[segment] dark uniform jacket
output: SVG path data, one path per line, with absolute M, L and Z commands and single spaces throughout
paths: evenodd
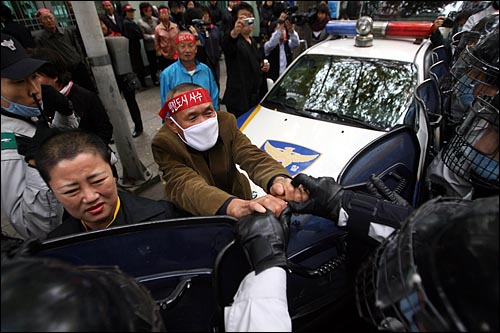
M 247 136 L 238 129 L 234 115 L 223 111 L 217 113 L 219 126 L 219 138 L 215 146 L 206 152 L 199 152 L 190 148 L 174 133 L 165 124 L 156 134 L 152 142 L 152 149 L 155 160 L 163 174 L 163 179 L 166 183 L 166 199 L 172 201 L 180 208 L 198 216 L 215 215 L 224 203 L 232 197 L 248 200 L 252 199 L 251 191 L 248 179 L 236 169 L 236 163 L 246 172 L 255 184 L 267 191 L 270 180 L 279 174 L 288 175 L 286 169 L 269 155 L 251 143 Z
M 126 225 L 143 222 L 155 221 L 186 216 L 187 214 L 176 209 L 172 203 L 163 200 L 157 201 L 133 195 L 126 192 L 119 191 L 118 193 L 121 203 L 121 205 L 115 220 L 111 225 L 111 227 Z M 78 220 L 72 217 L 69 217 L 58 227 L 48 234 L 47 239 L 61 237 L 86 231 L 80 220 Z

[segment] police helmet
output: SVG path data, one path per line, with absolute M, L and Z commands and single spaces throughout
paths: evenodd
M 499 168 L 498 164 L 499 154 L 499 95 L 497 94 L 493 100 L 489 102 L 481 97 L 476 98 L 468 112 L 464 121 L 443 151 L 443 161 L 448 168 L 458 176 L 466 180 L 478 191 L 483 192 L 487 190 L 499 191 Z
M 439 198 L 429 201 L 413 212 L 399 231 L 394 233 L 381 244 L 374 255 L 362 265 L 356 278 L 356 302 L 360 316 L 376 325 L 379 329 L 391 331 L 441 331 L 498 331 L 499 272 L 498 268 L 499 252 L 499 228 L 498 221 L 499 215 L 498 196 L 473 201 L 449 198 Z
M 490 96 L 495 94 L 498 90 L 499 84 L 499 43 L 498 39 L 499 32 L 498 27 L 496 30 L 485 37 L 475 46 L 467 46 L 443 80 L 440 87 L 445 99 L 444 108 L 443 112 L 446 118 L 447 123 L 451 123 L 460 121 L 463 115 L 474 98 L 474 94 L 485 94 L 484 91 L 490 91 Z M 449 104 L 459 100 L 470 100 L 461 108 L 459 116 L 453 115 L 453 111 Z M 482 87 L 487 87 L 490 89 L 478 89 Z
M 138 331 L 163 331 L 164 327 L 158 308 L 147 289 L 115 267 L 73 266 L 52 258 L 19 257 L 9 260 L 2 260 L 1 271 L 1 296 L 2 314 L 1 331 L 46 331 L 88 331 L 102 332 L 109 331 L 129 332 Z
M 470 31 L 464 31 L 461 35 L 460 33 L 460 38 L 456 46 L 454 54 L 455 56 L 455 60 L 457 60 L 461 52 L 468 46 L 474 46 L 482 38 L 493 32 L 498 28 L 499 24 L 499 13 L 494 13 L 484 17 L 476 24 L 472 27 Z

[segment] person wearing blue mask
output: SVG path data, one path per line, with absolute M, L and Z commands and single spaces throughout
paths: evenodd
M 483 96 L 475 98 L 463 122 L 450 141 L 440 153 L 432 162 L 428 170 L 428 184 L 431 196 L 459 196 L 467 199 L 486 196 L 498 193 L 499 185 L 499 168 L 498 164 L 499 158 L 499 93 L 492 100 Z
M 71 108 L 57 109 L 50 125 L 43 113 L 42 87 L 40 83 L 37 70 L 46 62 L 30 58 L 20 43 L 10 35 L 2 33 L 1 38 L 1 174 L 1 205 L 2 221 L 10 221 L 10 225 L 2 223 L 2 234 L 7 234 L 25 239 L 33 237 L 43 240 L 47 234 L 62 222 L 63 208 L 43 180 L 36 168 L 35 154 L 40 144 L 47 138 L 54 134 L 56 128 L 65 129 L 78 127 L 78 120 Z
M 492 27 L 483 30 L 490 32 L 477 33 L 475 38 L 479 39 L 476 44 L 467 45 L 461 53 L 459 57 L 441 83 L 440 88 L 444 98 L 443 107 L 443 111 L 445 118 L 445 131 L 444 136 L 446 141 L 455 134 L 455 130 L 461 123 L 465 114 L 476 96 L 487 96 L 492 97 L 498 92 L 499 86 L 499 37 L 498 22 L 498 15 L 495 17 L 488 17 L 481 24 Z M 467 38 L 473 39 L 469 35 Z

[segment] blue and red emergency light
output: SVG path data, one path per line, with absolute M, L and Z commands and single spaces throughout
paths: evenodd
M 373 27 L 370 32 L 376 37 L 404 37 L 423 38 L 427 38 L 431 35 L 433 23 L 431 22 L 410 22 L 397 21 L 393 22 L 373 22 Z M 356 35 L 358 34 L 356 26 L 360 21 L 350 20 L 339 21 L 337 20 L 332 20 L 327 23 L 326 28 L 326 32 L 330 34 L 341 35 Z M 367 17 L 363 17 L 359 20 L 368 19 Z M 364 33 L 366 36 L 367 32 Z

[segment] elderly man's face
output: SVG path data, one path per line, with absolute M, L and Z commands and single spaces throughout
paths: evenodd
M 185 140 L 184 134 L 182 130 L 201 123 L 211 118 L 216 117 L 216 113 L 211 102 L 196 105 L 181 111 L 173 116 L 175 120 L 182 128 L 180 130 L 177 125 L 169 118 L 166 119 L 166 123 L 169 128 L 175 133 L 181 135 Z
M 114 12 L 114 8 L 112 4 L 108 3 L 107 3 L 103 5 L 103 8 L 106 13 L 107 14 L 111 16 Z
M 52 30 L 56 28 L 57 22 L 55 16 L 51 13 L 43 13 L 39 18 L 39 20 L 41 24 L 44 28 L 48 30 Z
M 194 61 L 197 51 L 197 47 L 195 43 L 188 41 L 186 42 L 182 42 L 177 45 L 177 50 L 179 57 L 181 60 L 186 62 L 190 61 Z

